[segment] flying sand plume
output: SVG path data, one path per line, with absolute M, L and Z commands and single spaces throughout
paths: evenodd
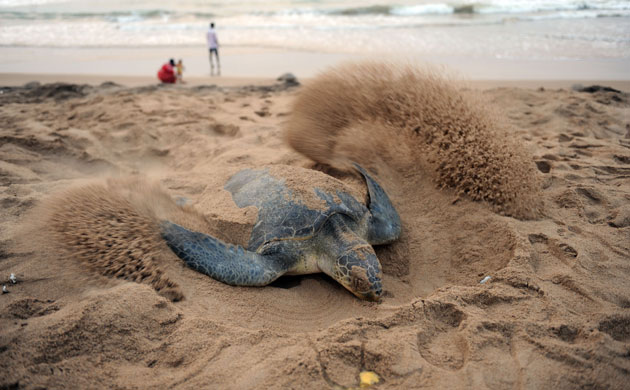
M 316 77 L 301 90 L 293 105 L 292 115 L 286 125 L 286 140 L 294 149 L 318 162 L 343 168 L 347 164 L 344 160 L 356 160 L 364 163 L 374 161 L 376 156 L 401 170 L 418 170 L 422 174 L 431 174 L 439 187 L 454 189 L 458 195 L 489 202 L 499 213 L 525 219 L 534 218 L 539 214 L 539 185 L 533 160 L 519 143 L 509 137 L 509 128 L 484 103 L 463 95 L 455 85 L 434 73 L 410 66 L 373 62 L 346 65 L 332 69 Z
M 69 257 L 76 260 L 97 274 L 151 285 L 158 293 L 174 301 L 178 301 L 184 298 L 180 286 L 166 275 L 161 266 L 164 255 L 171 253 L 160 236 L 159 221 L 166 218 L 175 220 L 203 231 L 207 225 L 203 217 L 188 207 L 180 207 L 157 184 L 151 184 L 139 179 L 111 179 L 104 183 L 95 183 L 64 191 L 51 197 L 36 209 L 40 222 L 36 226 L 38 238 L 53 243 L 46 246 L 63 251 L 61 258 Z

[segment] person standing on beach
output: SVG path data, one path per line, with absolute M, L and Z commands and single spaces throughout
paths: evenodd
M 176 65 L 177 81 L 177 82 L 181 83 L 185 83 L 185 81 L 183 79 L 183 72 L 185 68 L 183 64 L 183 63 L 182 59 L 179 59 Z
M 218 70 L 217 75 L 220 75 L 220 64 L 219 60 L 218 49 L 219 45 L 217 35 L 214 27 L 214 23 L 211 23 L 206 35 L 208 48 L 209 52 L 209 57 L 211 69 L 211 74 L 214 74 L 214 69 L 213 56 L 213 52 L 216 58 L 217 68 Z

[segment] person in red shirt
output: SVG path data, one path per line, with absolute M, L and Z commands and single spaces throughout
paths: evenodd
M 157 76 L 162 83 L 176 83 L 176 76 L 173 68 L 175 65 L 174 59 L 170 59 L 169 62 L 165 63 L 160 69 L 157 74 Z

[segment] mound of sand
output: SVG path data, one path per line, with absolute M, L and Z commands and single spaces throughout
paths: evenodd
M 484 149 L 498 169 L 470 182 L 480 184 L 478 196 L 490 203 L 485 180 L 497 174 L 510 182 L 531 168 L 516 163 L 526 155 L 514 148 L 515 161 L 507 162 L 509 142 L 482 139 L 494 117 L 474 108 L 475 94 L 435 81 L 410 78 L 433 91 L 423 95 L 414 90 L 398 97 L 385 83 L 374 99 L 388 96 L 389 115 L 381 105 L 377 117 L 399 122 L 395 125 L 365 118 L 361 123 L 310 127 L 334 141 L 329 151 L 304 143 L 317 138 L 305 136 L 298 144 L 324 158 L 351 157 L 370 169 L 391 197 L 402 218 L 403 236 L 394 244 L 375 248 L 384 270 L 384 297 L 380 303 L 362 302 L 324 275 L 284 278 L 265 288 L 231 287 L 185 267 L 156 236 L 154 221 L 164 216 L 233 243 L 247 244 L 257 210 L 237 207 L 223 186 L 229 177 L 240 169 L 273 166 L 279 176 L 311 169 L 325 172 L 359 192 L 366 191 L 359 176 L 309 160 L 283 143 L 283 125 L 295 103 L 318 85 L 329 93 L 335 89 L 316 83 L 303 89 L 253 88 L 126 88 L 113 86 L 69 89 L 81 93 L 46 97 L 53 87 L 8 90 L 0 96 L 0 119 L 4 124 L 0 154 L 0 281 L 15 273 L 17 284 L 6 281 L 9 293 L 0 295 L 0 388 L 267 388 L 342 388 L 358 386 L 360 371 L 374 371 L 382 378 L 378 388 L 623 388 L 629 375 L 630 287 L 627 206 L 630 199 L 627 130 L 628 94 L 605 90 L 587 91 L 496 89 L 483 93 L 483 99 L 502 112 L 508 136 L 529 150 L 542 183 L 537 195 L 545 204 L 544 216 L 530 221 L 497 214 L 486 203 L 473 201 L 475 190 L 457 200 L 457 183 L 441 189 L 435 186 L 458 171 L 464 179 L 474 172 L 473 158 L 450 156 L 464 165 L 440 176 L 439 165 L 451 152 Z M 434 104 L 456 104 L 419 118 L 415 109 L 403 118 L 410 101 L 424 97 Z M 340 104 L 342 109 L 367 115 L 361 93 L 341 90 L 357 104 Z M 446 123 L 449 111 L 460 112 L 447 132 L 427 143 L 425 136 Z M 33 236 L 23 234 L 28 214 L 49 222 Z M 378 148 L 356 136 L 354 148 L 348 135 L 385 133 Z M 466 114 L 470 119 L 461 124 L 471 138 L 470 150 L 461 145 L 456 129 Z M 305 119 L 306 110 L 297 107 L 290 120 Z M 345 67 L 340 73 L 359 89 L 351 75 Z M 318 116 L 322 123 L 333 120 L 329 111 Z M 181 212 L 172 199 L 188 204 Z M 453 145 L 443 151 L 438 144 L 449 141 Z

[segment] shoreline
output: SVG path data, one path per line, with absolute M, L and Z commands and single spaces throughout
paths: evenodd
M 148 76 L 105 74 L 81 74 L 77 75 L 65 74 L 23 73 L 0 73 L 0 86 L 13 87 L 22 86 L 30 82 L 38 82 L 43 84 L 54 83 L 86 84 L 97 86 L 105 82 L 112 82 L 127 87 L 134 87 L 155 84 L 159 84 L 155 77 Z M 511 80 L 505 79 L 463 79 L 463 86 L 481 90 L 505 87 L 512 88 L 536 89 L 540 88 L 555 89 L 571 89 L 573 85 L 580 84 L 585 86 L 592 85 L 601 85 L 611 87 L 626 92 L 630 91 L 630 80 L 605 80 L 585 79 L 563 80 L 540 79 L 534 80 L 515 79 Z M 190 87 L 204 85 L 215 85 L 221 87 L 234 87 L 250 85 L 259 86 L 277 84 L 276 77 L 246 77 L 212 76 L 200 77 L 191 76 L 185 78 L 186 84 L 177 84 L 176 87 Z M 297 78 L 301 82 L 308 82 L 310 78 Z
M 615 59 L 593 58 L 578 60 L 566 60 L 506 59 L 486 57 L 437 56 L 411 54 L 355 55 L 344 53 L 328 53 L 249 47 L 228 47 L 220 49 L 222 78 L 273 79 L 287 72 L 293 73 L 300 80 L 311 78 L 328 68 L 342 62 L 368 60 L 373 60 L 409 63 L 436 70 L 454 79 L 474 82 L 492 80 L 513 84 L 515 80 L 546 85 L 561 81 L 563 85 L 588 82 L 608 83 L 630 82 L 630 58 Z M 183 59 L 185 68 L 184 78 L 192 83 L 225 83 L 216 77 L 211 78 L 205 47 L 183 47 L 139 48 L 57 48 L 35 47 L 2 47 L 3 61 L 0 65 L 1 82 L 6 85 L 16 85 L 11 80 L 11 75 L 24 80 L 19 74 L 32 75 L 32 80 L 43 80 L 42 75 L 54 75 L 59 80 L 68 78 L 79 80 L 85 77 L 98 79 L 103 75 L 133 79 L 141 77 L 152 83 L 160 66 L 170 58 Z

